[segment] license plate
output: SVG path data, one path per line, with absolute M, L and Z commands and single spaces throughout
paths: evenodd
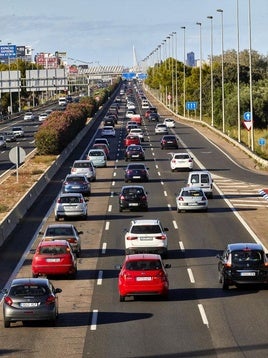
M 46 261 L 49 262 L 60 262 L 60 258 L 47 258 Z
M 151 281 L 152 279 L 152 277 L 138 277 L 137 276 L 136 281 Z
M 134 179 L 140 179 L 142 177 L 138 176 L 133 176 Z
M 140 157 L 138 156 L 140 155 L 135 155 L 137 154 L 131 156 L 134 158 Z
M 23 302 L 25 303 L 20 303 L 20 306 L 23 307 L 27 308 L 28 307 L 37 307 L 38 305 L 38 303 L 28 302 Z
M 196 203 L 188 203 L 188 206 L 195 206 L 199 204 Z
M 143 241 L 150 241 L 154 239 L 151 237 L 140 237 L 140 240 Z
M 243 276 L 254 276 L 257 274 L 254 272 L 241 272 L 240 275 Z
M 138 203 L 129 203 L 129 206 L 138 206 Z

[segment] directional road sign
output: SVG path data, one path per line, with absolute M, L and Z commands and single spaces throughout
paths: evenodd
M 196 110 L 198 105 L 198 102 L 194 101 L 195 102 L 189 101 L 187 101 L 186 104 L 186 109 L 189 110 Z
M 245 112 L 244 115 L 244 120 L 247 121 L 251 121 L 251 112 Z

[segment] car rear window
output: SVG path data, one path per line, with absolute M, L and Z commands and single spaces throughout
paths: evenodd
M 140 260 L 134 261 L 134 260 L 126 263 L 126 269 L 131 270 L 156 270 L 161 268 L 161 264 L 160 260 Z
M 175 155 L 174 158 L 177 159 L 188 159 L 189 157 L 189 155 L 185 155 L 187 154 L 183 155 Z
M 192 197 L 203 196 L 203 195 L 202 191 L 198 190 L 186 190 L 182 192 L 182 196 L 185 197 Z
M 157 234 L 162 232 L 162 231 L 159 225 L 134 225 L 132 228 L 131 233 L 140 234 Z
M 92 156 L 104 156 L 104 153 L 100 151 L 93 151 L 95 152 L 90 152 L 89 155 Z
M 23 296 L 21 297 L 28 296 L 42 296 L 46 294 L 47 294 L 48 290 L 47 287 L 40 285 L 18 285 L 20 286 L 15 286 L 11 288 L 10 293 L 11 296 Z
M 255 262 L 253 263 L 262 262 L 263 260 L 263 253 L 260 251 L 255 250 L 251 250 L 247 251 L 242 250 L 240 251 L 236 251 L 232 252 L 232 262 L 235 263 L 240 263 Z
M 75 163 L 74 164 L 74 168 L 91 168 L 91 166 L 92 166 L 90 162 L 77 162 Z
M 47 236 L 58 236 L 73 235 L 73 231 L 71 227 L 62 228 L 58 227 L 60 228 L 47 228 L 46 233 Z
M 124 189 L 123 192 L 124 195 L 129 194 L 127 195 L 135 194 L 133 195 L 140 194 L 144 194 L 144 193 L 143 189 L 137 188 L 127 188 L 129 189 Z
M 65 204 L 71 203 L 69 204 L 75 203 L 79 203 L 81 199 L 81 197 L 76 197 L 78 196 L 73 197 L 69 197 L 70 196 L 66 197 L 62 197 L 58 199 L 60 200 L 57 202 L 62 203 L 67 203 Z
M 65 246 L 43 246 L 45 247 L 40 247 L 39 254 L 43 254 L 54 255 L 64 254 L 67 253 L 67 247 Z

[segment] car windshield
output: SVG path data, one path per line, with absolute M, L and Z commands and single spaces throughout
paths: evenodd
M 104 156 L 103 152 L 99 151 L 92 151 L 94 152 L 90 152 L 89 155 L 92 156 L 96 157 L 99 156 Z
M 250 262 L 259 263 L 263 261 L 263 257 L 262 252 L 256 250 L 252 250 L 246 251 L 242 250 L 240 251 L 236 251 L 232 252 L 232 262 L 235 263 L 245 263 Z
M 46 294 L 47 294 L 48 290 L 46 287 L 39 285 L 19 285 L 11 288 L 10 292 L 10 296 L 23 296 L 21 297 L 28 296 L 40 296 L 40 297 Z
M 132 230 L 131 228 L 131 233 L 138 234 L 158 234 L 162 232 L 162 231 L 159 225 L 133 225 Z
M 126 263 L 126 269 L 131 270 L 158 270 L 161 268 L 161 264 L 160 260 L 140 260 L 134 261 L 134 260 Z
M 144 193 L 143 189 L 139 188 L 127 188 L 123 190 L 122 193 L 124 195 L 139 195 L 144 194 Z
M 201 196 L 199 197 L 203 196 L 203 194 L 201 190 L 186 190 L 182 192 L 181 196 L 186 197 L 194 197 Z
M 47 236 L 65 236 L 73 235 L 73 231 L 71 227 L 55 227 L 51 228 L 47 228 L 46 233 Z
M 75 164 L 74 162 L 74 167 L 77 168 L 89 168 L 91 167 L 91 163 L 87 162 L 76 162 Z
M 56 255 L 63 254 L 67 253 L 67 247 L 65 246 L 44 246 L 40 248 L 39 253 L 39 254 L 44 255 Z
M 71 204 L 76 203 L 80 203 L 81 201 L 81 197 L 76 196 L 70 197 L 72 196 L 69 196 L 65 197 L 60 197 L 58 202 L 60 203 Z
M 79 176 L 75 177 L 67 177 L 66 181 L 67 180 L 69 182 L 85 182 L 85 178 L 81 177 L 77 177 Z
M 188 159 L 189 157 L 189 155 L 185 154 L 186 155 L 181 154 L 179 155 L 175 155 L 174 158 L 177 159 Z

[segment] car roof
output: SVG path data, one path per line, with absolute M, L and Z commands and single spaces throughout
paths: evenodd
M 126 186 L 122 186 L 121 190 L 134 188 L 141 189 L 145 190 L 143 186 L 139 185 L 124 185 Z
M 84 179 L 85 177 L 86 179 L 86 175 L 82 174 L 67 174 L 65 178 L 73 178 L 80 177 Z
M 58 199 L 60 197 L 82 197 L 84 196 L 80 193 L 61 193 L 58 195 Z
M 88 159 L 83 159 L 79 160 L 75 160 L 73 163 L 73 164 L 76 163 L 86 163 L 91 162 L 92 164 L 92 161 Z
M 196 190 L 201 191 L 199 190 L 203 191 L 203 189 L 201 187 L 197 186 L 189 186 L 181 188 L 181 191 L 191 191 Z
M 264 249 L 262 245 L 257 243 L 231 243 L 233 244 L 228 244 L 228 250 L 232 251 L 241 250 L 259 250 L 263 251 Z
M 93 148 L 89 150 L 88 154 L 95 152 L 100 152 L 105 156 L 106 155 L 103 149 L 101 148 Z
M 41 241 L 38 246 L 40 247 L 47 246 L 69 246 L 69 244 L 67 240 L 55 240 L 51 241 Z
M 49 284 L 49 280 L 46 278 L 34 278 L 28 277 L 30 278 L 16 278 L 12 280 L 11 285 L 12 286 L 22 285 L 33 284 L 38 284 L 47 285 Z
M 69 224 L 61 223 L 63 224 L 57 223 L 59 224 L 49 224 L 46 228 L 46 229 L 51 228 L 58 227 L 67 228 L 72 227 L 73 229 L 74 225 L 73 224 Z
M 211 173 L 207 170 L 194 170 L 196 171 L 191 171 L 193 172 L 189 173 L 189 175 L 196 174 L 207 174 L 211 175 Z
M 146 259 L 155 260 L 161 260 L 161 256 L 157 254 L 147 253 L 143 253 L 139 254 L 134 254 L 126 255 L 125 257 L 125 261 L 140 260 Z
M 132 225 L 158 225 L 160 223 L 158 219 L 139 219 L 137 220 L 133 220 L 131 221 Z

